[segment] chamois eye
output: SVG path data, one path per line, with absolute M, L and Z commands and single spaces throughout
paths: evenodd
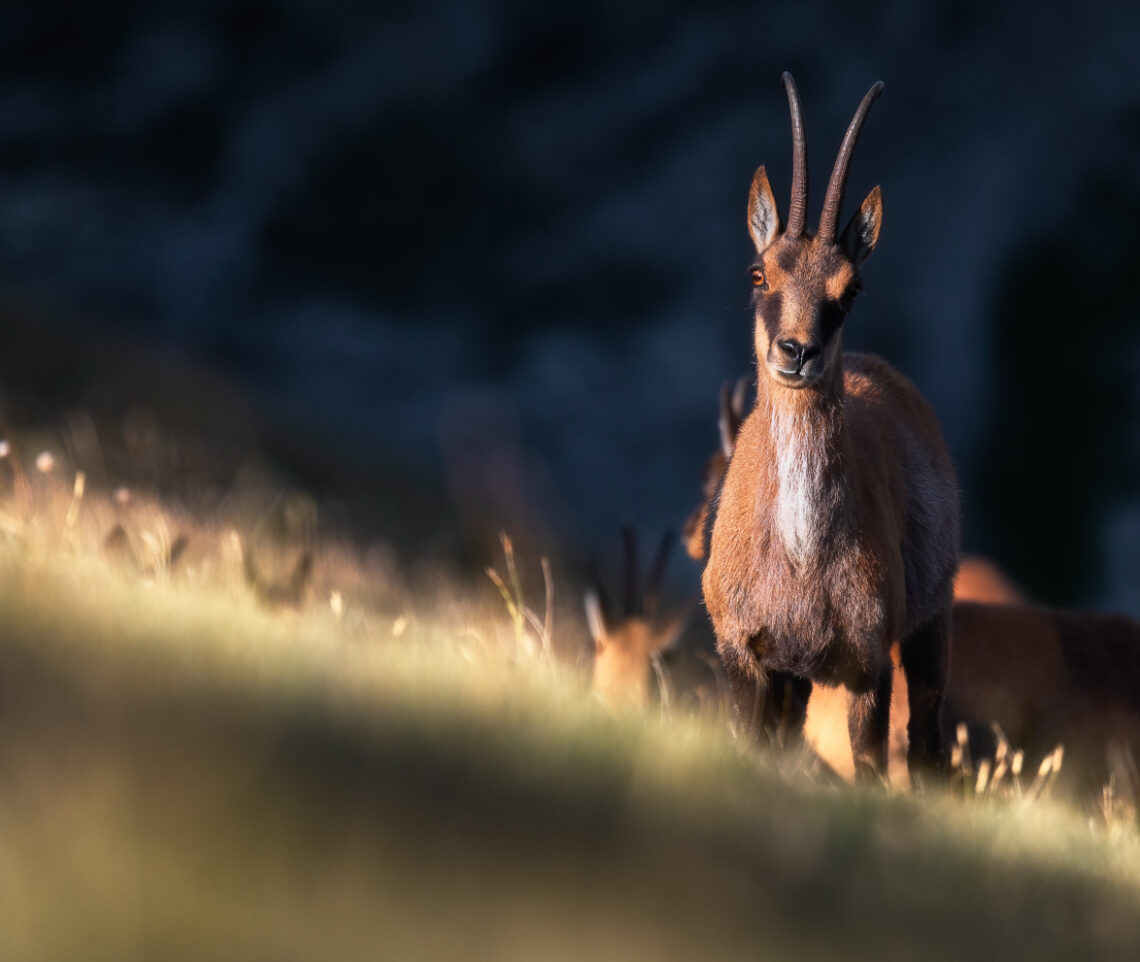
M 764 272 L 760 267 L 755 267 L 750 270 L 753 288 L 763 289 L 767 287 L 767 280 Z
M 842 308 L 846 312 L 850 309 L 858 293 L 863 289 L 860 281 L 856 280 L 845 291 L 841 297 L 839 302 Z

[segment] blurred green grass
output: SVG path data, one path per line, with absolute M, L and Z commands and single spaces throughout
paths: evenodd
M 129 578 L 92 553 L 55 551 L 10 538 L 0 546 L 0 954 L 3 959 L 675 959 L 756 956 L 767 959 L 1133 959 L 1140 944 L 1140 848 L 1134 833 L 1111 834 L 1072 811 L 1047 805 L 965 804 L 949 795 L 900 796 L 828 789 L 740 749 L 723 730 L 699 719 L 607 713 L 588 697 L 582 679 L 494 643 L 508 616 L 496 606 L 460 605 L 393 633 L 391 617 L 372 612 L 353 622 L 316 603 L 300 611 L 271 612 L 224 585 Z

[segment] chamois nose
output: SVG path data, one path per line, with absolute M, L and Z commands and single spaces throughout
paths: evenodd
M 786 339 L 777 342 L 777 346 L 788 361 L 794 363 L 797 370 L 801 369 L 806 362 L 820 354 L 822 348 L 816 343 L 804 344 L 794 339 Z

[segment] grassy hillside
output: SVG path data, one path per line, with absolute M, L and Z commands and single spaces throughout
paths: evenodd
M 965 804 L 957 797 L 836 791 L 739 748 L 720 725 L 675 716 L 611 715 L 589 698 L 579 674 L 515 647 L 509 619 L 490 584 L 412 613 L 348 597 L 330 607 L 327 582 L 360 577 L 348 564 L 318 568 L 321 587 L 301 610 L 268 611 L 249 595 L 219 537 L 209 577 L 111 563 L 63 496 L 55 514 L 0 513 L 0 958 L 7 960 L 159 959 L 705 959 L 1133 959 L 1140 944 L 1140 847 L 1133 832 L 1113 833 L 1074 812 L 1041 804 Z M 96 505 L 82 506 L 100 531 Z

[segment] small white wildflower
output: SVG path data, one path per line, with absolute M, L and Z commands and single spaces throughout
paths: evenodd
M 35 461 L 35 466 L 42 474 L 48 474 L 53 471 L 55 464 L 54 457 L 51 452 L 45 450 L 38 455 Z
M 338 590 L 333 590 L 330 595 L 329 600 L 330 607 L 337 622 L 342 618 L 344 610 L 344 603 L 342 593 Z
M 0 441 L 0 460 L 8 457 L 10 453 L 10 443 L 5 439 Z

